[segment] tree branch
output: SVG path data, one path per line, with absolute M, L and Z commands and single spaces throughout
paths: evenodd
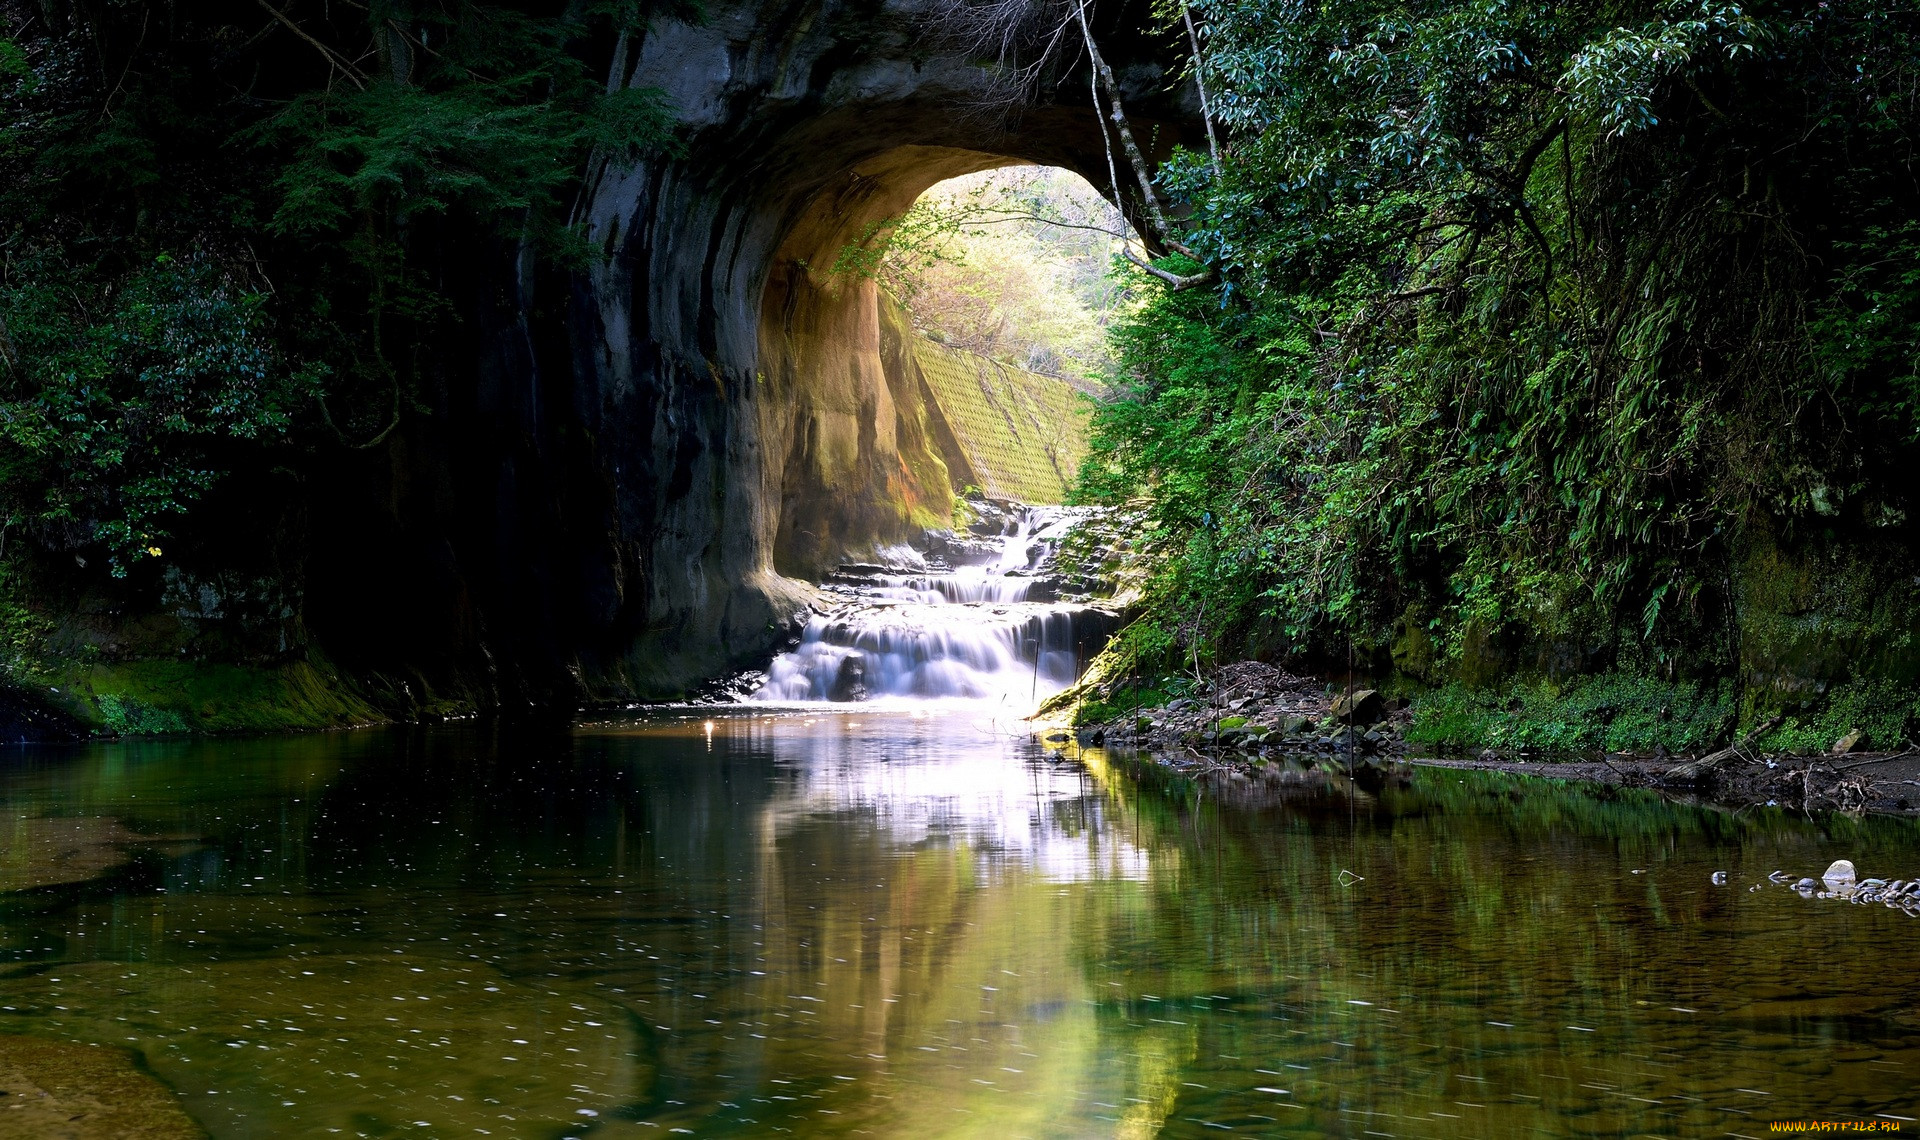
M 3 314 L 0 314 L 0 364 L 4 364 L 7 371 L 11 371 L 19 365 L 20 353 L 16 342 L 11 334 Z
M 1203 120 L 1207 132 L 1212 172 L 1217 180 L 1221 175 L 1220 151 L 1210 111 L 1209 100 L 1202 73 L 1203 64 L 1201 46 L 1188 4 L 1182 0 L 1181 10 L 1193 54 L 1194 75 L 1198 92 Z
M 1121 101 L 1120 91 L 1110 69 L 1099 51 L 1086 16 L 1087 0 L 1081 0 L 1076 7 L 1076 12 L 1090 60 L 1099 82 L 1105 86 L 1109 99 L 1109 115 L 1142 189 L 1145 206 L 1158 236 L 1164 240 L 1172 233 L 1153 187 L 1151 172 L 1130 128 Z
M 1198 274 L 1180 275 L 1154 266 L 1134 253 L 1131 246 L 1122 246 L 1123 257 L 1136 267 L 1168 285 L 1172 291 L 1179 291 L 1208 283 L 1214 279 L 1215 275 L 1213 269 L 1205 269 Z
M 342 446 L 352 450 L 370 450 L 382 443 L 401 423 L 401 396 L 399 384 L 395 381 L 392 388 L 392 404 L 389 423 L 374 436 L 364 443 L 352 443 L 339 428 L 330 413 L 324 394 L 317 394 L 316 399 L 326 425 Z
M 296 35 L 319 51 L 331 66 L 341 71 L 362 91 L 366 90 L 365 75 L 351 63 L 301 28 L 287 16 L 263 0 L 255 0 L 261 7 Z

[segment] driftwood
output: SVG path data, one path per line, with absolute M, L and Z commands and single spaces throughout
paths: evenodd
M 1781 723 L 1781 718 L 1776 716 L 1750 730 L 1732 745 L 1703 757 L 1676 766 L 1668 770 L 1664 778 L 1668 783 L 1695 783 L 1711 777 L 1715 772 L 1738 759 L 1744 759 L 1743 750 L 1755 740 Z
M 1920 753 L 1914 750 L 1910 749 L 1903 752 L 1884 755 L 1835 766 L 1835 772 L 1910 758 Z

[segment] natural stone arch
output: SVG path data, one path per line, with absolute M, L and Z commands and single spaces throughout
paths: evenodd
M 661 87 L 674 102 L 685 150 L 634 164 L 605 162 L 589 173 L 576 209 L 595 253 L 582 271 L 540 270 L 524 252 L 482 303 L 484 326 L 502 329 L 479 347 L 475 393 L 450 407 L 439 437 L 401 440 L 411 454 L 452 454 L 443 501 L 412 543 L 431 552 L 410 623 L 447 630 L 443 644 L 505 702 L 561 703 L 677 693 L 694 680 L 749 664 L 776 644 L 808 593 L 796 579 L 848 548 L 899 536 L 947 510 L 947 491 L 900 398 L 900 328 L 869 281 L 828 279 L 837 248 L 944 178 L 1014 161 L 1065 167 L 1105 186 L 1108 166 L 1084 65 L 1063 52 L 1032 98 L 1009 104 L 999 72 L 929 32 L 933 3 L 796 0 L 768 3 L 713 0 L 698 24 L 663 18 L 613 47 L 609 86 Z M 1126 87 L 1137 130 L 1161 151 L 1199 133 L 1195 101 L 1155 42 L 1119 30 L 1145 24 L 1145 4 L 1102 9 L 1103 51 Z M 567 296 L 564 317 L 534 295 L 558 284 Z

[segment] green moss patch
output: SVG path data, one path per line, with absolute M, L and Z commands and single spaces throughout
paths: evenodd
M 1756 746 L 1767 751 L 1804 753 L 1825 752 L 1840 738 L 1857 730 L 1863 735 L 1856 745 L 1860 750 L 1893 751 L 1907 746 L 1920 728 L 1920 689 L 1884 680 L 1864 680 L 1833 686 L 1821 698 L 1783 717 L 1779 726 L 1756 739 Z
M 1732 730 L 1734 705 L 1728 686 L 1663 681 L 1617 673 L 1572 679 L 1562 684 L 1517 682 L 1495 688 L 1472 689 L 1456 684 L 1433 690 L 1419 698 L 1405 738 L 1410 742 L 1449 748 L 1529 749 L 1558 752 L 1603 750 L 1640 752 L 1662 747 L 1674 753 L 1700 751 L 1724 741 Z
M 381 720 L 381 715 L 330 672 L 305 661 L 272 668 L 205 662 L 140 661 L 79 667 L 53 685 L 67 710 L 98 732 L 116 735 L 159 735 L 197 732 L 218 733 L 330 728 Z

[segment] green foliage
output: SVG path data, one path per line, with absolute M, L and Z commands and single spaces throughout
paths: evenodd
M 918 330 L 944 343 L 1050 374 L 1093 376 L 1107 369 L 1106 331 L 1115 314 L 1131 304 L 1132 295 L 1106 271 L 1124 230 L 1090 185 L 1063 170 L 1038 167 L 1005 167 L 943 181 L 926 191 L 905 214 L 869 225 L 859 239 L 842 247 L 830 272 L 873 278 L 909 311 Z
M 53 624 L 34 609 L 26 592 L 20 585 L 18 571 L 5 560 L 0 559 L 0 678 L 31 665 L 33 656 L 51 630 Z
M 1144 617 L 1120 644 L 1148 674 L 1212 657 L 1274 652 L 1385 668 L 1396 644 L 1433 676 L 1621 672 L 1682 678 L 1734 676 L 1733 579 L 1739 538 L 1757 518 L 1784 536 L 1867 526 L 1911 540 L 1911 467 L 1920 454 L 1915 354 L 1920 288 L 1911 211 L 1920 25 L 1909 12 L 1814 5 L 1749 9 L 1711 3 L 1517 4 L 1200 0 L 1207 73 L 1231 143 L 1220 175 L 1203 155 L 1180 154 L 1161 171 L 1191 248 L 1220 274 L 1214 288 L 1161 293 L 1118 328 L 1120 397 L 1100 411 L 1083 493 L 1096 501 L 1143 504 L 1154 567 Z
M 1827 752 L 1836 741 L 1856 730 L 1864 733 L 1858 747 L 1888 752 L 1910 747 L 1920 733 L 1920 690 L 1875 678 L 1843 684 L 1826 693 L 1824 699 L 1782 719 L 1778 727 L 1762 735 L 1755 743 L 1766 750 L 1805 753 Z
M 115 575 L 141 559 L 160 554 L 170 528 L 217 479 L 223 453 L 238 445 L 265 446 L 284 437 L 293 408 L 311 397 L 315 373 L 289 371 L 275 354 L 263 316 L 264 296 L 224 274 L 205 257 L 160 257 L 114 284 L 76 270 L 48 250 L 16 263 L 0 291 L 0 316 L 10 330 L 20 363 L 0 387 L 0 529 L 31 535 L 54 549 L 103 547 Z
M 1674 753 L 1704 751 L 1726 737 L 1734 711 L 1729 686 L 1662 682 L 1638 676 L 1614 673 L 1574 679 L 1566 684 L 1512 683 L 1498 688 L 1474 690 L 1455 683 L 1423 695 L 1415 706 L 1415 718 L 1404 735 L 1409 742 L 1448 748 L 1526 749 L 1562 753 L 1593 751 L 1650 752 L 1661 746 Z
M 600 0 L 539 16 L 505 4 L 392 0 L 307 12 L 248 6 L 161 19 L 139 4 L 60 10 L 0 1 L 0 233 L 0 541 L 29 542 L 120 574 L 158 553 L 212 486 L 231 471 L 290 462 L 317 445 L 378 443 L 416 405 L 435 339 L 457 320 L 444 281 L 448 247 L 491 241 L 503 258 L 516 243 L 562 263 L 582 257 L 584 244 L 566 225 L 566 199 L 593 161 L 628 161 L 674 147 L 672 110 L 656 89 L 608 91 L 590 43 L 641 26 L 659 4 Z
M 270 224 L 281 233 L 324 233 L 370 225 L 403 224 L 414 215 L 456 212 L 517 232 L 525 230 L 529 212 L 553 208 L 592 147 L 623 161 L 673 146 L 671 107 L 657 89 L 625 89 L 610 94 L 567 49 L 569 41 L 587 30 L 584 25 L 534 19 L 489 6 L 465 3 L 448 9 L 422 9 L 418 38 L 407 43 L 420 67 L 403 82 L 371 81 L 362 86 L 339 85 L 299 94 L 251 136 L 288 156 L 275 179 L 281 197 Z M 428 38 L 443 45 L 428 51 Z
M 103 693 L 96 701 L 102 725 L 106 732 L 115 735 L 162 735 L 187 733 L 190 729 L 187 721 L 177 713 L 153 707 L 133 698 Z

